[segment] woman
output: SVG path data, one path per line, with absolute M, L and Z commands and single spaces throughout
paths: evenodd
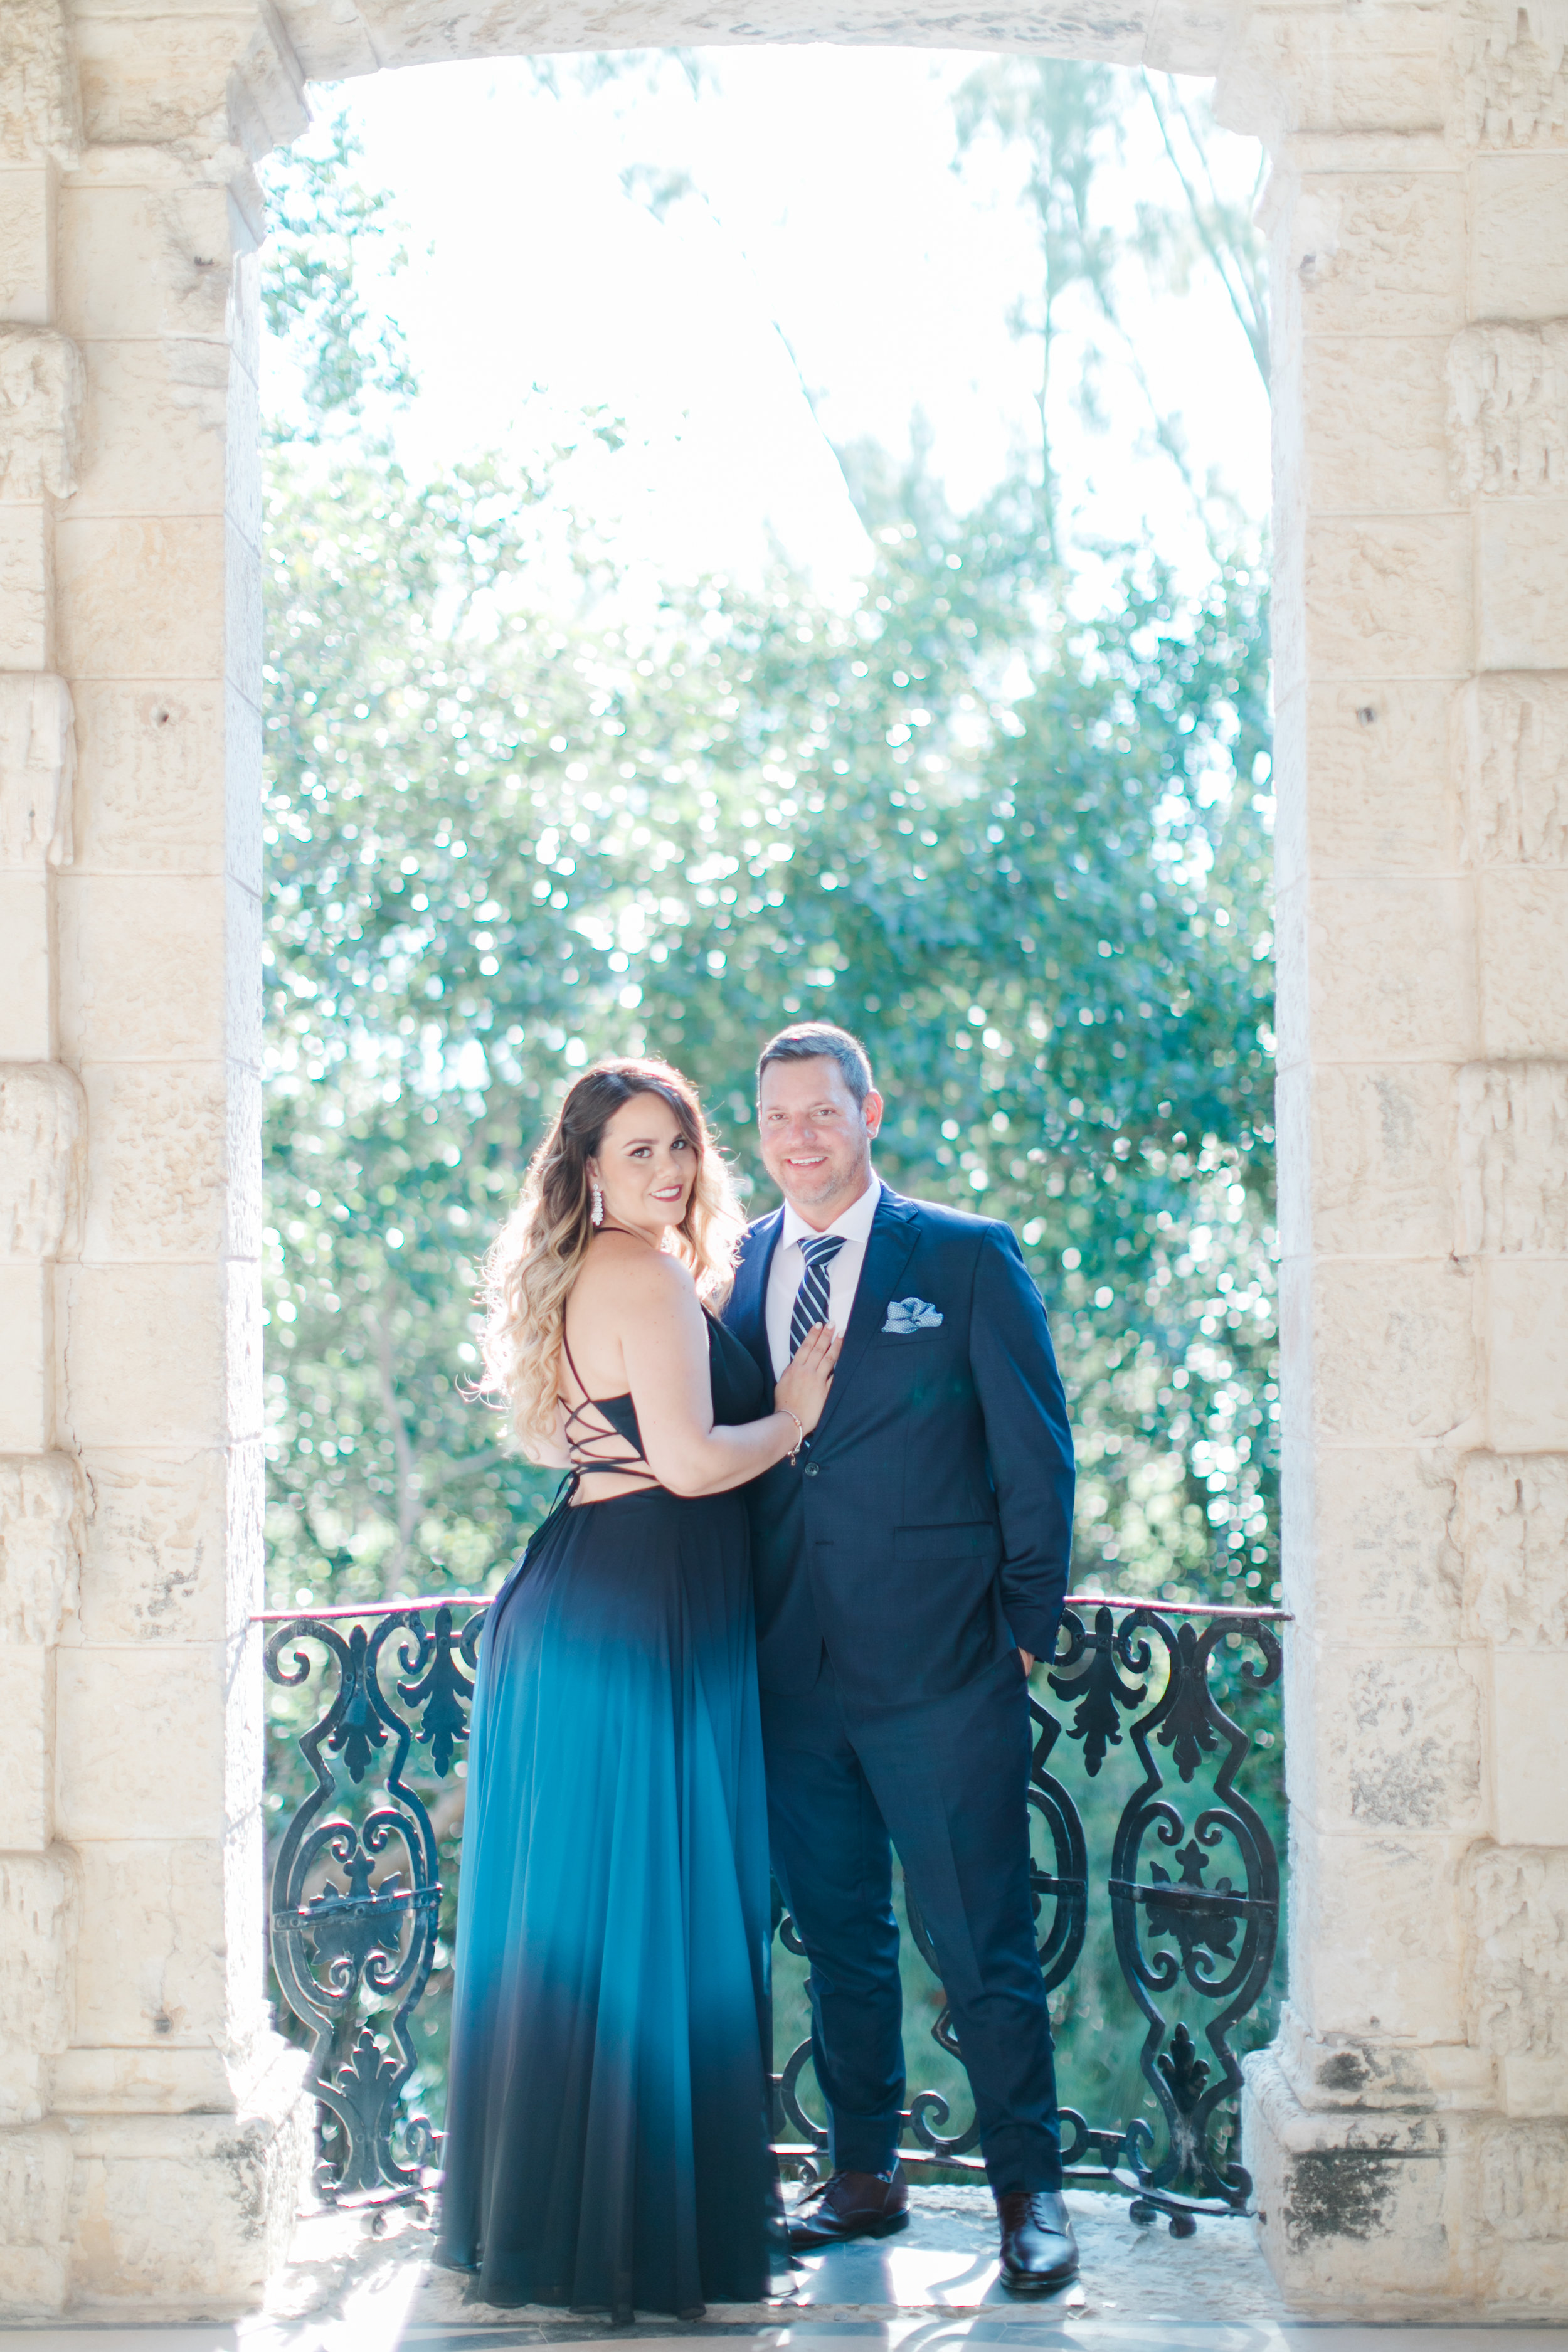
M 487 1388 L 503 1396 L 528 1450 L 571 1462 L 569 1488 L 496 1598 L 483 1635 L 471 1720 L 440 2244 L 444 2263 L 475 2272 L 474 2300 L 697 2314 L 708 2300 L 752 2301 L 766 2291 L 770 2200 L 764 2047 L 770 1931 L 767 1840 L 743 1485 L 797 1449 L 822 1412 L 838 1343 L 829 1326 L 813 1331 L 769 1401 L 758 1365 L 704 1308 L 726 1294 L 739 1219 L 692 1087 L 662 1062 L 602 1064 L 574 1082 L 488 1264 Z

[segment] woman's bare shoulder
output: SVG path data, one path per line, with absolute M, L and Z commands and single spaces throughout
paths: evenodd
M 595 1240 L 578 1282 L 587 1282 L 601 1295 L 612 1295 L 635 1306 L 645 1307 L 683 1297 L 696 1298 L 694 1277 L 680 1260 L 634 1237 L 606 1233 Z

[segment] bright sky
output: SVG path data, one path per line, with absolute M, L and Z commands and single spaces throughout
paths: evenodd
M 869 436 L 901 454 L 917 409 L 929 420 L 934 468 L 962 505 L 995 482 L 1014 445 L 1034 446 L 1037 346 L 1009 336 L 1008 310 L 1038 277 L 1032 228 L 994 157 L 955 172 L 952 92 L 982 60 L 972 55 L 820 46 L 703 52 L 712 82 L 696 99 L 677 69 L 657 92 L 619 84 L 590 100 L 542 92 L 524 62 L 388 71 L 344 90 L 365 142 L 368 180 L 395 189 L 410 260 L 387 299 L 408 335 L 423 395 L 397 429 L 405 458 L 416 467 L 540 435 L 542 415 L 597 404 L 626 419 L 635 446 L 604 472 L 620 551 L 663 574 L 756 573 L 773 537 L 826 593 L 837 593 L 864 560 L 865 542 L 829 443 Z M 1130 271 L 1126 313 L 1157 404 L 1181 415 L 1197 478 L 1214 477 L 1247 518 L 1263 518 L 1268 499 L 1268 407 L 1244 336 L 1215 278 L 1204 272 L 1183 298 L 1154 298 Z M 1087 431 L 1065 397 L 1056 403 L 1057 455 L 1079 541 L 1150 533 L 1184 571 L 1206 569 L 1191 502 L 1169 460 L 1153 446 L 1148 404 L 1112 346 L 1100 383 L 1105 428 Z M 1137 201 L 1179 199 L 1150 110 L 1131 76 L 1126 159 L 1105 182 L 1111 215 L 1130 221 Z M 687 173 L 697 190 L 658 219 L 621 177 L 639 166 Z M 1219 169 L 1231 188 L 1249 188 L 1258 164 L 1253 142 L 1219 139 Z

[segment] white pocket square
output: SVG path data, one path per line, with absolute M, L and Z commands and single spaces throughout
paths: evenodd
M 930 1302 L 912 1297 L 890 1302 L 883 1329 L 884 1334 L 907 1336 L 940 1326 L 945 1318 Z

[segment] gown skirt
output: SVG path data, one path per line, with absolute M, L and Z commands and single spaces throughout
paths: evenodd
M 482 1639 L 471 1718 L 438 2261 L 476 2273 L 470 2299 L 493 2304 L 690 2314 L 708 2302 L 753 2302 L 767 2291 L 773 2168 L 767 2144 L 770 1877 L 745 1500 L 739 1493 L 688 1499 L 656 1489 L 553 1512 L 496 1599 Z

